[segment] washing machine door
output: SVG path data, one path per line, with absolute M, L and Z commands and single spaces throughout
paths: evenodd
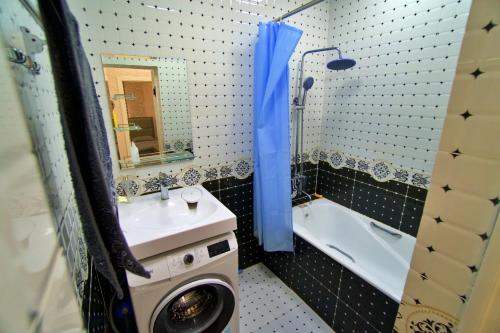
M 235 307 L 235 295 L 233 290 L 230 285 L 223 281 L 218 279 L 200 279 L 184 285 L 175 290 L 169 294 L 162 300 L 153 313 L 150 325 L 150 333 L 220 333 L 226 328 L 233 314 Z

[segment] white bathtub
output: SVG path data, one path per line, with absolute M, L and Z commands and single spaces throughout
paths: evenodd
M 306 205 L 297 206 L 293 208 L 293 229 L 296 234 L 353 272 L 394 300 L 400 302 L 409 267 L 411 257 L 415 243 L 415 238 L 361 214 L 326 199 L 317 199 Z

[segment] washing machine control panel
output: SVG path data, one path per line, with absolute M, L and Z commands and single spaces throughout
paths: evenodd
M 218 260 L 221 255 L 237 249 L 237 244 L 235 236 L 231 232 L 231 236 L 226 235 L 195 244 L 183 250 L 169 252 L 167 259 L 168 266 L 172 277 L 194 269 L 215 260 Z
M 207 246 L 208 253 L 210 258 L 211 258 L 224 253 L 230 251 L 229 241 L 228 240 L 224 240 Z
M 211 262 L 217 260 L 225 254 L 234 251 L 238 249 L 237 241 L 234 233 L 229 233 L 200 242 L 149 258 L 140 261 L 143 265 L 151 274 L 151 279 L 146 279 L 133 274 L 127 274 L 129 285 L 133 287 L 144 285 L 170 278 L 195 269 Z

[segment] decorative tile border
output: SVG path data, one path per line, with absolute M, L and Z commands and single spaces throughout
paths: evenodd
M 430 175 L 428 175 L 394 167 L 390 162 L 382 160 L 368 160 L 348 155 L 341 151 L 336 150 L 330 151 L 324 151 L 314 147 L 311 151 L 302 153 L 304 154 L 298 159 L 314 164 L 318 164 L 320 160 L 324 161 L 330 164 L 333 168 L 338 169 L 345 167 L 368 173 L 377 181 L 382 182 L 393 180 L 426 189 L 430 182 Z M 253 164 L 251 158 L 245 158 L 217 167 L 212 167 L 192 166 L 177 173 L 169 173 L 167 176 L 172 187 L 181 186 L 192 186 L 220 178 L 233 177 L 240 179 L 244 179 L 251 175 L 253 171 Z M 132 195 L 140 195 L 160 191 L 159 180 L 157 176 L 142 178 L 138 177 L 134 179 L 123 177 L 116 180 L 118 195 L 125 196 L 127 187 Z M 294 163 L 294 157 L 293 155 L 290 162 Z
M 168 141 L 170 142 L 165 142 L 165 150 L 168 151 L 172 151 L 179 152 L 192 149 L 193 144 L 191 139 L 175 139 L 173 140 Z
M 328 163 L 335 169 L 339 169 L 346 167 L 368 173 L 377 181 L 382 182 L 393 180 L 426 189 L 430 182 L 430 175 L 420 173 L 409 170 L 394 167 L 390 162 L 382 160 L 368 160 L 348 155 L 341 151 L 335 150 L 330 151 L 319 151 L 319 159 Z M 314 163 L 311 159 L 310 154 L 309 160 Z
M 190 167 L 190 168 L 183 170 L 179 175 L 179 180 L 178 184 L 184 187 L 187 187 L 196 185 L 201 183 L 205 181 L 204 172 L 200 169 L 196 167 Z
M 175 187 L 180 186 L 184 187 L 197 185 L 207 181 L 215 180 L 220 178 L 233 177 L 240 179 L 244 179 L 250 176 L 254 170 L 251 158 L 237 160 L 237 161 L 216 167 L 207 167 L 191 166 L 176 173 L 168 173 L 166 176 L 171 187 Z M 129 194 L 136 196 L 149 193 L 158 192 L 160 188 L 158 176 L 148 177 L 143 178 L 139 177 L 133 178 L 129 176 L 127 177 L 121 177 L 116 180 L 116 191 L 118 195 L 125 196 L 128 188 Z

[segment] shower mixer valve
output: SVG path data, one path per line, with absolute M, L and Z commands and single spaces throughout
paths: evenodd
M 306 176 L 301 174 L 296 174 L 292 179 L 292 197 L 296 197 L 297 195 L 298 194 L 303 193 L 302 186 L 303 188 L 303 183 L 305 182 L 307 178 Z

